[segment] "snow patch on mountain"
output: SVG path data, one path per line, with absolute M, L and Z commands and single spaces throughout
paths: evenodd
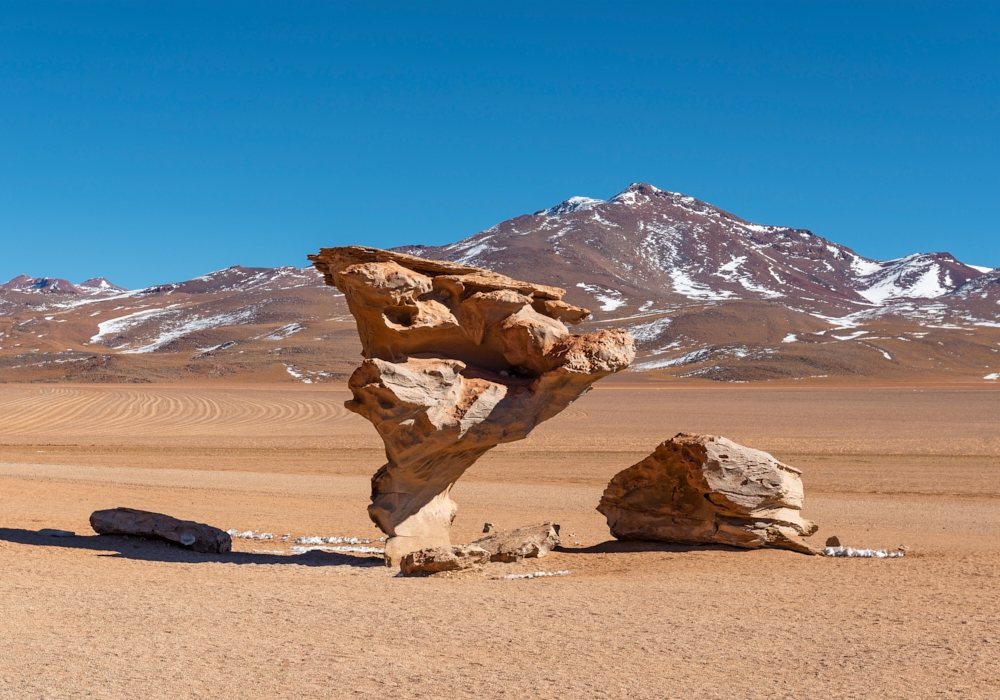
M 173 323 L 164 323 L 158 336 L 150 342 L 139 347 L 123 350 L 123 354 L 138 354 L 154 352 L 170 342 L 193 332 L 226 326 L 252 322 L 256 309 L 250 308 L 234 312 L 224 313 L 190 319 L 179 318 Z
M 495 237 L 492 234 L 480 237 L 475 237 L 461 241 L 444 247 L 443 250 L 453 254 L 458 254 L 454 257 L 449 256 L 449 259 L 460 264 L 469 265 L 483 265 L 476 259 L 480 256 L 486 253 L 499 252 L 505 250 L 505 246 L 492 245 L 487 242 Z
M 874 304 L 881 305 L 893 299 L 912 298 L 930 299 L 939 297 L 952 291 L 955 286 L 950 277 L 950 273 L 937 262 L 925 255 L 916 254 L 899 259 L 879 264 L 879 270 L 863 276 L 862 287 L 857 292 Z
M 574 196 L 551 208 L 540 211 L 535 215 L 556 216 L 582 211 L 587 211 L 607 202 L 603 200 L 580 196 Z
M 707 360 L 712 354 L 714 350 L 707 348 L 702 348 L 676 357 L 646 362 L 633 365 L 630 369 L 633 371 L 645 371 L 698 363 Z
M 657 339 L 668 327 L 672 323 L 672 319 L 668 317 L 664 317 L 653 320 L 628 326 L 628 330 L 632 335 L 636 342 L 642 344 L 651 342 Z
M 101 343 L 105 336 L 116 335 L 126 331 L 137 325 L 146 321 L 153 317 L 169 314 L 176 304 L 165 308 L 158 308 L 142 310 L 98 323 L 98 333 L 90 337 L 90 343 Z
M 620 291 L 604 287 L 579 282 L 576 286 L 583 289 L 589 293 L 602 304 L 601 311 L 613 311 L 627 303 Z
M 280 340 L 286 338 L 295 333 L 306 329 L 307 327 L 297 322 L 293 322 L 277 329 L 265 335 L 258 337 L 267 340 Z
M 695 282 L 689 274 L 683 270 L 676 268 L 668 271 L 670 277 L 673 283 L 673 291 L 690 299 L 701 300 L 723 300 L 735 297 L 734 293 L 728 290 L 714 290 L 706 285 Z
M 884 264 L 880 262 L 854 255 L 851 260 L 851 268 L 855 274 L 863 277 L 875 274 L 883 270 Z M 828 245 L 827 248 L 836 255 L 841 251 L 838 248 Z
M 102 343 L 106 337 L 119 335 L 131 331 L 144 324 L 155 321 L 157 328 L 157 335 L 138 347 L 129 347 L 134 341 L 126 342 L 111 349 L 120 350 L 125 354 L 138 354 L 154 352 L 171 341 L 193 332 L 249 322 L 255 315 L 256 309 L 252 307 L 241 309 L 237 311 L 201 316 L 188 317 L 179 304 L 173 304 L 165 308 L 145 309 L 98 323 L 98 333 L 90 338 L 90 343 Z

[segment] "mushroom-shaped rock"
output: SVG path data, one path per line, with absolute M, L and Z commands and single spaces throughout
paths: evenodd
M 715 543 L 745 548 L 776 547 L 811 554 L 821 553 L 819 549 L 801 539 L 816 532 L 818 525 L 802 518 L 803 490 L 800 471 L 778 461 L 768 453 L 739 445 L 723 437 L 682 433 L 659 445 L 650 456 L 614 476 L 604 493 L 597 510 L 606 516 L 612 534 L 620 540 L 648 540 L 692 544 Z
M 458 508 L 448 495 L 454 483 L 482 454 L 499 444 L 524 439 L 535 426 L 559 413 L 600 378 L 626 368 L 635 357 L 634 339 L 625 330 L 605 330 L 583 335 L 571 334 L 564 324 L 580 322 L 589 312 L 561 301 L 565 290 L 511 279 L 488 270 L 360 246 L 323 249 L 311 258 L 328 283 L 342 291 L 356 320 L 365 360 L 348 381 L 354 398 L 345 407 L 371 420 L 385 443 L 387 462 L 373 477 L 369 516 L 388 537 L 385 563 L 395 566 L 406 553 L 450 544 L 450 527 Z
M 96 532 L 102 535 L 128 535 L 165 540 L 204 553 L 223 553 L 231 551 L 232 543 L 230 535 L 218 528 L 192 521 L 185 521 L 161 514 L 127 508 L 116 508 L 107 510 L 95 511 L 90 517 L 90 524 Z

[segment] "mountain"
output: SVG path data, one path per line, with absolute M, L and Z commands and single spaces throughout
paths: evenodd
M 128 291 L 124 288 L 113 284 L 104 277 L 89 278 L 75 287 L 83 293 L 94 295 L 118 293 Z
M 75 285 L 66 280 L 58 278 L 35 278 L 22 274 L 0 285 L 0 291 L 17 291 L 25 293 L 48 293 L 81 294 L 86 293 Z
M 634 369 L 662 375 L 732 381 L 836 376 L 887 379 L 996 379 L 1000 374 L 1000 271 L 965 264 L 946 253 L 919 253 L 890 261 L 873 260 L 806 230 L 752 223 L 697 199 L 635 183 L 608 201 L 576 196 L 553 207 L 511 219 L 456 243 L 437 247 L 413 245 L 397 251 L 480 266 L 517 278 L 566 288 L 566 301 L 593 310 L 581 331 L 624 325 L 635 335 L 640 352 Z M 248 381 L 340 381 L 353 370 L 360 347 L 343 298 L 312 268 L 251 268 L 236 266 L 184 281 L 127 291 L 99 278 L 76 285 L 60 280 L 22 276 L 0 286 L 0 381 L 167 381 L 214 378 Z
M 361 348 L 341 294 L 326 286 L 315 268 L 251 268 L 236 266 L 188 280 L 127 291 L 99 278 L 77 285 L 48 285 L 45 295 L 19 277 L 0 288 L 0 381 L 40 381 L 133 382 L 236 378 L 245 381 L 319 381 L 349 373 Z
M 493 269 L 517 277 L 582 291 L 572 301 L 588 301 L 600 311 L 622 314 L 661 302 L 678 303 L 745 299 L 780 300 L 783 304 L 841 315 L 903 299 L 942 297 L 984 274 L 982 269 L 966 265 L 946 253 L 917 254 L 886 262 L 868 259 L 847 248 L 803 229 L 754 224 L 697 199 L 644 184 L 634 184 L 608 201 L 577 196 L 549 209 L 511 219 L 462 241 L 441 247 L 414 246 L 399 249 L 412 254 L 451 260 Z
M 577 196 L 542 211 L 514 218 L 458 242 L 440 247 L 408 246 L 397 250 L 425 257 L 452 260 L 567 289 L 567 301 L 593 310 L 591 326 L 624 325 L 637 337 L 640 352 L 637 368 L 734 381 L 827 375 L 892 376 L 946 372 L 990 374 L 999 365 L 992 329 L 1000 326 L 999 271 L 965 264 L 946 253 L 920 253 L 889 261 L 872 260 L 807 230 L 753 223 L 692 197 L 636 182 L 608 201 Z

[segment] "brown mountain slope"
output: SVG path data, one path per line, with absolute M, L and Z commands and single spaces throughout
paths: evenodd
M 549 209 L 511 219 L 457 243 L 439 247 L 409 246 L 400 251 L 484 267 L 519 279 L 566 288 L 566 301 L 593 310 L 582 329 L 627 326 L 641 349 L 634 369 L 668 375 L 734 381 L 832 376 L 878 378 L 994 378 L 1000 375 L 1000 271 L 967 266 L 945 253 L 917 254 L 889 262 L 874 261 L 805 230 L 754 224 L 691 197 L 636 183 L 608 201 L 576 197 Z M 0 287 L 0 381 L 171 381 L 206 378 L 306 382 L 340 380 L 354 368 L 360 347 L 343 299 L 313 269 L 236 267 L 182 282 L 127 292 L 100 278 L 76 285 L 60 280 L 22 276 Z

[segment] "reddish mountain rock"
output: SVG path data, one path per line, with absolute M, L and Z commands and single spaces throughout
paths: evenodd
M 566 289 L 561 300 L 532 295 L 542 313 L 565 324 L 581 323 L 584 332 L 624 326 L 636 341 L 638 356 L 631 369 L 722 381 L 749 381 L 830 376 L 917 380 L 932 377 L 982 381 L 1000 372 L 1000 270 L 966 265 L 946 253 L 918 253 L 890 261 L 875 261 L 801 228 L 755 224 L 695 198 L 635 183 L 608 200 L 575 196 L 553 207 L 506 221 L 456 243 L 438 247 L 410 246 L 402 252 L 539 283 L 533 286 Z M 234 266 L 189 280 L 126 291 L 100 278 L 74 285 L 64 280 L 21 276 L 0 286 L 0 381 L 132 381 L 222 378 L 299 382 L 341 381 L 352 370 L 358 342 L 342 296 L 326 286 L 315 268 Z

